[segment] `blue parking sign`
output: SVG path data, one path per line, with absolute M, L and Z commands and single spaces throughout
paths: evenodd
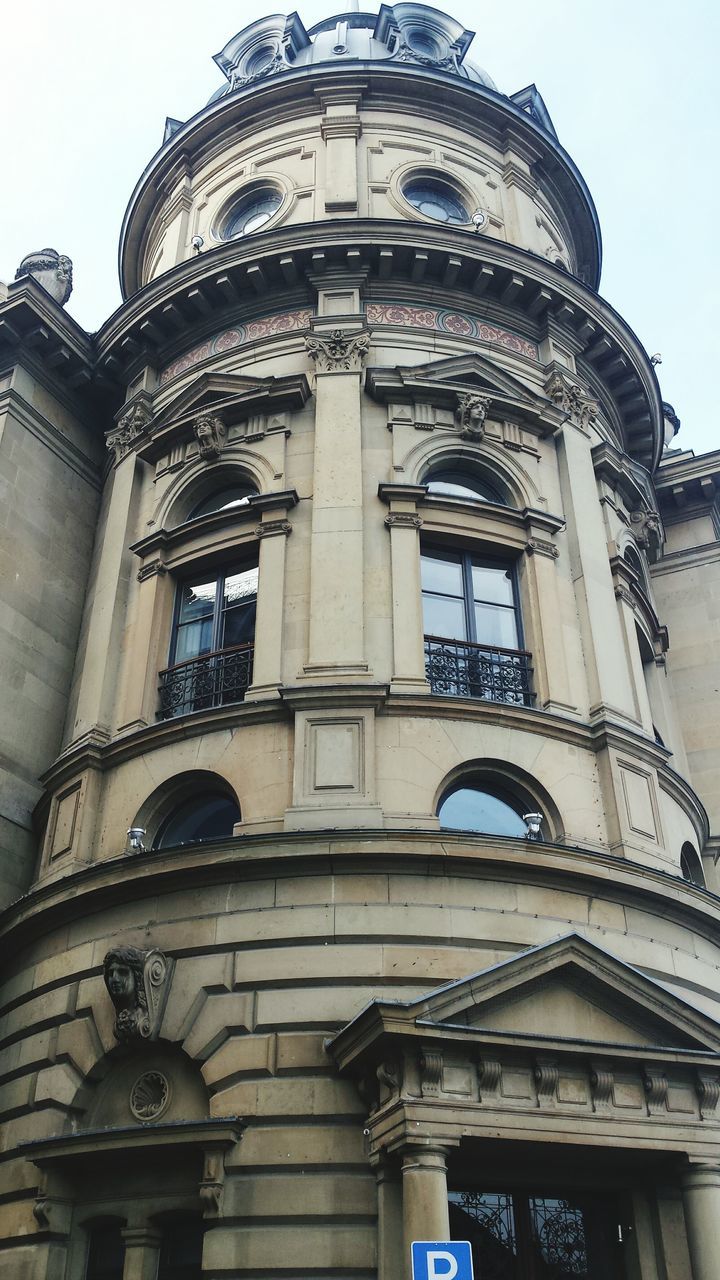
M 471 1245 L 466 1241 L 416 1241 L 411 1244 L 412 1270 L 412 1280 L 473 1280 L 473 1271 Z

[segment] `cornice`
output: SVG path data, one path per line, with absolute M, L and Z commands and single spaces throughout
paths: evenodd
M 159 365 L 236 321 L 244 305 L 255 314 L 268 314 L 287 305 L 289 278 L 297 284 L 317 272 L 320 258 L 326 271 L 356 269 L 363 262 L 370 280 L 393 301 L 413 299 L 417 292 L 415 264 L 421 261 L 426 286 L 443 286 L 445 305 L 460 305 L 486 313 L 490 307 L 510 317 L 509 328 L 543 338 L 542 317 L 549 312 L 581 351 L 579 358 L 610 402 L 622 426 L 627 450 L 651 472 L 660 460 L 663 438 L 662 402 L 656 374 L 639 339 L 614 309 L 581 281 L 524 249 L 456 229 L 407 221 L 352 218 L 286 226 L 218 246 L 171 269 L 139 291 L 110 318 L 97 335 L 98 368 L 115 378 L 148 364 Z M 465 287 L 443 284 L 449 267 Z M 294 332 L 287 337 L 300 347 L 303 335 Z M 227 303 L 228 281 L 233 301 Z
M 59 925 L 150 896 L 225 882 L 329 869 L 388 872 L 393 867 L 401 871 L 420 865 L 425 873 L 496 876 L 542 887 L 562 887 L 636 905 L 679 923 L 716 942 L 720 913 L 720 898 L 669 873 L 609 854 L 574 847 L 447 831 L 366 829 L 342 831 L 272 832 L 128 857 L 124 855 L 87 865 L 58 879 L 39 884 L 0 916 L 0 955 L 10 956 Z
M 376 111 L 404 112 L 421 110 L 425 116 L 453 121 L 487 137 L 500 152 L 511 146 L 521 147 L 534 161 L 571 227 L 579 260 L 584 264 L 584 275 L 592 288 L 598 287 L 601 257 L 601 237 L 597 214 L 590 193 L 575 163 L 557 140 L 511 99 L 477 82 L 414 64 L 363 62 L 354 59 L 343 65 L 287 68 L 281 76 L 256 81 L 209 104 L 178 129 L 152 159 L 136 184 L 123 220 L 119 250 L 119 270 L 124 297 L 139 287 L 136 269 L 147 220 L 179 159 L 195 168 L 242 135 L 255 133 L 259 128 L 318 111 L 318 99 L 331 85 L 336 92 L 345 84 L 362 87 L 362 107 Z

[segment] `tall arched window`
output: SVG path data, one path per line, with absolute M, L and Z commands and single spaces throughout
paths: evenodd
M 446 467 L 439 467 L 430 471 L 424 480 L 430 495 L 459 499 L 490 502 L 507 506 L 507 501 L 500 487 L 471 468 L 467 468 L 460 465 L 451 465 Z

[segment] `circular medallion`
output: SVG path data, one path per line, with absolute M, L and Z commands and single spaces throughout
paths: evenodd
M 138 1121 L 145 1122 L 157 1120 L 165 1111 L 170 1101 L 170 1085 L 168 1079 L 158 1071 L 148 1071 L 139 1076 L 132 1087 L 130 1094 L 130 1108 L 133 1115 Z

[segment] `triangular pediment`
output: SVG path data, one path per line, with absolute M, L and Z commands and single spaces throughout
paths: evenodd
M 415 1004 L 415 1024 L 494 1030 L 506 1036 L 548 1038 L 597 1044 L 717 1052 L 720 1048 L 720 1025 L 658 983 L 579 935 L 572 934 L 437 990 Z
M 478 353 L 467 354 L 414 366 L 400 366 L 393 368 L 370 367 L 366 373 L 366 390 L 376 399 L 386 403 L 427 401 L 435 404 L 455 406 L 459 395 L 473 392 L 491 397 L 495 407 L 534 420 L 544 418 L 552 427 L 560 424 L 562 416 L 550 398 L 492 360 Z
M 310 394 L 309 384 L 304 374 L 280 378 L 271 377 L 263 379 L 228 373 L 203 373 L 165 404 L 157 415 L 154 425 L 156 431 L 203 410 L 223 411 L 226 424 L 248 412 L 254 412 L 264 404 L 271 404 L 275 408 L 301 408 Z

